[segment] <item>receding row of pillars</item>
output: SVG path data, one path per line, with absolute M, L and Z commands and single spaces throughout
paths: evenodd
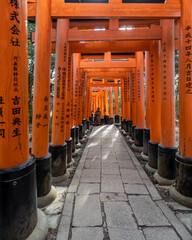
M 51 143 L 49 134 L 50 90 L 51 24 L 51 0 L 37 1 L 36 22 L 34 83 L 32 143 L 31 155 L 29 153 L 28 110 L 27 47 L 27 1 L 17 1 L 2 1 L 2 9 L 7 14 L 1 14 L 1 25 L 2 35 L 0 41 L 1 52 L 0 57 L 1 84 L 0 93 L 0 185 L 1 192 L 0 201 L 0 235 L 2 239 L 10 240 L 15 238 L 21 240 L 27 239 L 33 232 L 37 224 L 37 197 L 40 204 L 44 199 L 50 203 L 56 196 L 56 192 L 52 184 L 52 180 L 59 181 L 67 175 L 67 165 L 71 165 L 72 157 L 76 153 L 75 145 L 79 145 L 79 137 L 83 139 L 84 134 L 78 135 L 89 123 L 89 116 L 91 116 L 91 91 L 90 82 L 79 68 L 80 60 L 80 54 L 71 54 L 67 39 L 67 34 L 69 26 L 69 19 L 58 19 L 57 28 L 56 72 Z M 179 132 L 179 150 L 176 154 L 175 137 L 174 72 L 174 20 L 161 20 L 162 30 L 162 41 L 152 40 L 150 51 L 145 53 L 146 91 L 146 101 L 144 101 L 144 80 L 143 52 L 136 52 L 136 69 L 125 77 L 121 95 L 122 105 L 122 117 L 129 122 L 130 133 L 136 147 L 148 146 L 142 154 L 148 155 L 148 168 L 153 171 L 157 169 L 156 178 L 160 181 L 168 180 L 172 181 L 176 178 L 175 187 L 171 187 L 170 192 L 173 198 L 188 206 L 192 207 L 192 142 L 191 138 L 192 130 L 192 73 L 191 68 L 192 56 L 191 52 L 192 20 L 191 12 L 192 2 L 187 0 L 183 0 L 182 5 L 180 22 L 179 57 L 179 73 L 180 77 L 179 88 Z M 112 113 L 112 90 L 109 94 L 110 108 L 108 112 Z M 61 165 L 59 159 L 65 159 Z

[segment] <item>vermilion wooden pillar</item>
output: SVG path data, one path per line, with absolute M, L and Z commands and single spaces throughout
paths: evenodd
M 104 92 L 102 89 L 101 94 L 101 123 L 103 123 L 104 119 Z
M 113 122 L 113 98 L 112 91 L 112 87 L 110 87 L 109 90 L 109 108 L 110 112 L 109 123 L 112 124 Z
M 35 45 L 35 56 L 34 79 L 34 86 L 33 109 L 33 115 L 32 138 L 32 153 L 36 158 L 37 187 L 38 205 L 40 207 L 44 207 L 53 201 L 56 196 L 54 187 L 51 187 L 51 155 L 49 152 L 49 125 L 50 103 L 50 71 L 51 49 L 51 23 L 52 25 L 51 16 L 51 1 L 42 0 L 37 2 L 36 20 Z M 42 197 L 46 198 L 49 197 L 49 201 L 42 201 Z M 52 196 L 52 191 L 54 193 Z
M 131 106 L 132 112 L 132 119 L 131 134 L 131 139 L 134 140 L 134 130 L 136 126 L 136 85 L 135 87 L 136 83 L 136 78 L 135 69 L 133 69 L 132 74 L 132 108 Z
M 76 140 L 75 144 L 77 145 L 79 142 L 79 108 L 79 92 L 80 74 L 80 66 L 81 54 L 79 53 L 74 53 L 73 56 L 73 113 L 74 125 L 76 128 Z
M 29 140 L 28 107 L 28 86 L 27 43 L 27 1 L 18 0 L 17 4 L 10 1 L 1 1 L 0 16 L 1 35 L 0 42 L 0 68 L 1 72 L 0 77 L 0 238 L 8 240 L 15 239 L 26 239 L 33 231 L 37 223 L 36 192 L 35 159 L 29 155 Z
M 143 52 L 136 52 L 136 85 L 135 83 L 136 89 L 136 126 L 134 134 L 135 134 L 135 145 L 138 147 L 142 147 L 143 145 L 143 137 L 144 121 L 144 67 L 143 62 L 144 64 L 143 57 Z
M 174 32 L 174 20 L 161 20 L 162 31 L 161 52 L 161 135 L 160 142 L 158 150 L 158 171 L 155 175 L 155 177 L 159 183 L 163 183 L 169 185 L 172 183 L 175 178 L 176 171 L 175 156 L 177 149 L 175 146 L 175 79 L 175 55 Z
M 124 113 L 124 80 L 122 77 L 121 82 L 121 128 L 124 129 L 124 122 L 125 118 Z
M 118 91 L 119 91 L 118 87 L 114 87 L 115 102 L 115 123 L 119 123 L 120 122 L 119 109 L 119 98 L 118 100 L 119 96 Z M 118 81 L 119 80 L 115 79 L 115 82 L 118 83 Z
M 150 46 L 150 99 L 150 140 L 148 144 L 148 161 L 149 161 L 147 166 L 149 166 L 151 172 L 155 172 L 157 168 L 158 150 L 158 145 L 160 142 L 160 138 L 161 126 L 160 122 L 161 118 L 161 100 L 160 102 L 161 94 L 161 90 L 160 92 L 161 84 L 160 62 L 160 42 L 157 40 L 153 40 L 155 41 L 151 41 Z
M 176 154 L 177 172 L 175 188 L 171 188 L 171 194 L 174 199 L 187 206 L 192 207 L 192 150 L 192 121 L 191 123 L 192 115 L 192 70 L 192 41 L 191 37 L 192 33 L 192 17 L 191 13 L 192 9 L 192 0 L 188 0 L 181 1 L 182 6 L 181 11 L 181 16 L 179 24 L 179 37 L 180 35 L 179 44 L 179 153 Z
M 55 73 L 55 77 L 54 94 L 53 105 L 52 128 L 52 138 L 51 143 L 49 149 L 52 155 L 52 175 L 55 181 L 60 181 L 64 179 L 67 171 L 67 143 L 65 143 L 66 131 L 66 104 L 67 82 L 67 72 L 68 60 L 67 56 L 68 38 L 69 20 L 65 19 L 58 19 L 57 23 L 56 46 L 56 52 Z
M 149 53 L 147 50 L 145 53 L 145 127 L 143 133 L 143 152 L 141 155 L 143 159 L 144 160 L 148 161 L 148 142 L 150 139 L 150 102 L 149 95 L 150 87 L 149 89 L 150 81 L 150 58 Z

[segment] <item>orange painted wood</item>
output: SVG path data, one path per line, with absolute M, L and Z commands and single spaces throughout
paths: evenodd
M 121 79 L 120 78 L 125 76 L 125 72 L 89 72 L 88 70 L 87 75 L 88 76 L 92 78 L 96 78 L 97 79 L 105 77 L 109 78 L 110 79 L 117 78 Z
M 136 127 L 139 129 L 143 129 L 144 127 L 145 122 L 144 117 L 144 77 L 143 52 L 136 52 L 136 85 L 135 83 L 136 89 L 135 87 L 136 91 Z
M 124 117 L 124 82 L 123 80 L 121 87 L 121 112 L 122 120 L 126 119 Z
M 161 139 L 160 144 L 165 147 L 175 147 L 176 142 L 175 141 L 175 57 L 174 34 L 174 20 L 163 20 L 161 21 L 163 32 L 162 31 L 161 54 Z
M 57 26 L 57 46 L 56 53 L 55 74 L 55 80 L 54 91 L 53 106 L 52 127 L 52 144 L 55 145 L 62 145 L 65 143 L 66 131 L 66 117 L 67 113 L 66 110 L 66 106 L 67 82 L 67 78 L 68 56 L 67 58 L 68 45 L 67 32 L 69 25 L 69 20 L 63 19 L 58 19 Z
M 51 0 L 47 0 L 37 1 L 36 29 L 35 59 L 34 78 L 34 87 L 33 110 L 33 115 L 32 138 L 32 154 L 37 158 L 41 158 L 47 156 L 48 152 L 49 136 L 49 128 L 50 98 L 50 71 L 51 49 Z
M 118 93 L 118 87 L 116 87 L 114 88 L 115 98 L 115 115 L 119 115 L 119 106 Z
M 126 75 L 124 79 L 124 88 L 123 86 L 124 92 L 123 96 L 124 110 L 124 119 L 129 120 L 130 120 L 130 86 L 129 86 L 130 84 L 129 73 L 126 73 Z
M 87 68 L 85 69 L 90 68 L 125 68 L 130 67 L 128 68 L 136 67 L 136 63 L 135 59 L 129 59 L 129 61 L 113 61 L 107 62 L 109 61 L 105 62 L 89 62 L 81 61 L 80 66 L 80 68 Z
M 108 92 L 106 89 L 104 92 L 104 115 L 109 115 L 108 104 Z
M 161 96 L 161 92 L 160 90 L 161 86 L 160 57 L 160 45 L 159 41 L 151 41 L 150 60 L 150 91 L 149 89 L 150 95 L 150 140 L 154 143 L 160 143 L 161 123 L 160 125 L 161 115 L 161 102 L 160 100 Z
M 112 91 L 112 87 L 110 87 L 109 94 L 109 109 L 110 117 L 113 118 L 113 98 Z
M 102 3 L 93 4 L 95 3 L 64 3 L 63 0 L 53 0 L 52 3 L 51 14 L 53 18 L 64 18 L 62 17 L 71 18 L 79 18 L 77 19 L 84 18 L 92 19 L 103 18 L 119 18 L 119 17 L 123 18 L 134 19 L 148 19 L 171 18 L 177 18 L 181 16 L 180 5 L 179 1 L 175 1 L 175 3 L 165 4 L 137 4 L 129 3 L 131 4 L 113 3 L 110 4 L 106 3 L 102 4 Z M 28 3 L 28 17 L 34 17 L 35 15 L 36 7 L 36 3 Z M 145 9 L 145 11 L 142 10 Z
M 73 68 L 73 114 L 74 124 L 77 128 L 79 121 L 79 89 L 80 71 L 80 66 L 81 54 L 77 53 L 73 54 L 73 63 L 74 61 Z
M 109 29 L 112 30 L 118 30 L 119 28 L 119 19 L 109 19 Z M 121 0 L 112 0 L 115 1 L 120 1 L 121 3 Z
M 2 1 L 0 11 L 1 15 L 0 20 L 1 31 L 0 46 L 0 62 L 1 60 L 0 68 L 1 72 L 0 77 L 0 168 L 2 169 L 14 167 L 24 163 L 29 159 L 29 141 L 28 118 L 28 91 L 27 52 L 27 27 L 26 23 L 27 19 L 26 2 L 19 0 L 18 3 L 19 9 L 9 3 L 9 1 Z M 11 15 L 14 11 L 19 14 L 17 18 Z
M 132 80 L 131 84 L 132 88 L 132 104 L 131 108 L 132 114 L 131 114 L 132 116 L 133 126 L 136 126 L 136 77 L 135 68 L 132 72 L 132 77 L 131 81 Z
M 147 41 L 141 41 L 137 40 L 139 41 L 114 41 L 94 42 L 80 43 L 74 42 L 70 42 L 70 48 L 72 52 L 87 53 L 102 53 L 110 51 L 110 52 L 117 53 L 126 52 L 145 51 L 149 51 L 150 47 L 150 41 L 146 40 Z
M 192 9 L 192 0 L 182 0 L 182 16 L 179 23 L 180 27 L 179 32 L 180 36 L 179 47 L 179 72 L 180 76 L 179 87 L 179 154 L 184 157 L 188 158 L 192 158 L 192 139 L 191 135 L 192 131 L 192 74 L 191 69 L 192 55 L 191 46 L 192 24 L 192 17 L 191 13 Z
M 150 129 L 150 101 L 149 97 L 150 85 L 150 58 L 149 53 L 147 50 L 145 53 L 145 128 Z
M 83 71 L 86 72 L 102 72 L 109 73 L 117 71 L 115 72 L 122 72 L 131 71 L 135 68 L 130 67 L 120 68 L 121 67 L 117 68 L 109 68 L 105 67 L 107 68 L 83 68 Z

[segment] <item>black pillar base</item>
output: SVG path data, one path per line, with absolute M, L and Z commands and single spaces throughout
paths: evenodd
M 109 124 L 113 124 L 114 122 L 114 118 L 113 117 L 109 117 Z
M 79 139 L 80 141 L 83 137 L 83 124 L 81 125 L 79 125 Z
M 139 147 L 143 147 L 143 129 L 140 129 L 136 128 L 135 127 L 134 132 L 135 146 Z
M 93 117 L 89 117 L 90 126 L 91 125 L 93 124 Z
M 89 131 L 90 127 L 90 121 L 87 120 L 87 128 Z
M 131 121 L 130 119 L 128 122 L 128 133 L 131 137 L 131 127 L 133 123 L 132 119 Z
M 67 147 L 67 166 L 69 166 L 71 164 L 72 160 L 72 138 L 71 138 L 67 140 L 66 139 Z
M 131 138 L 133 141 L 135 136 L 134 135 L 134 129 L 137 127 L 133 125 L 131 127 Z
M 158 153 L 158 143 L 154 143 L 150 141 L 148 143 L 148 163 L 149 167 L 154 168 L 152 169 L 157 169 Z
M 100 124 L 103 125 L 104 123 L 104 118 L 101 118 L 100 120 Z
M 75 144 L 77 145 L 79 142 L 79 127 L 78 125 L 75 129 L 76 133 Z
M 177 152 L 176 155 L 176 180 L 175 187 L 178 192 L 183 195 L 188 197 L 192 197 L 192 158 L 187 158 L 180 156 Z
M 83 119 L 82 121 L 83 127 L 83 137 L 85 134 L 85 132 L 87 128 L 87 119 Z
M 72 152 L 76 151 L 75 150 L 75 144 L 76 134 L 75 127 L 72 127 L 71 130 L 72 146 Z
M 0 239 L 5 240 L 25 240 L 32 233 L 36 226 L 37 222 L 37 206 L 36 185 L 35 162 L 34 157 L 30 156 L 30 159 L 26 162 L 16 167 L 4 169 L 0 169 L 0 225 Z
M 109 124 L 109 115 L 104 115 L 104 122 L 105 124 Z
M 67 143 L 63 144 L 65 145 L 58 145 L 58 146 L 50 144 L 49 147 L 49 151 L 51 152 L 52 156 L 52 176 L 55 177 L 64 176 L 62 175 L 66 174 L 67 168 Z
M 127 120 L 125 120 L 125 130 L 127 134 L 129 130 L 128 129 L 129 125 L 129 121 Z
M 123 122 L 123 130 L 126 131 L 126 119 L 125 119 L 121 122 Z
M 159 145 L 158 148 L 158 174 L 162 177 L 166 179 L 173 180 L 175 179 L 176 175 L 176 167 L 175 156 L 177 149 L 176 147 L 172 148 L 162 147 L 164 146 Z
M 120 123 L 120 116 L 119 115 L 115 115 L 115 123 Z
M 148 156 L 148 143 L 150 140 L 150 129 L 148 129 L 144 128 L 143 137 L 143 154 L 147 156 Z

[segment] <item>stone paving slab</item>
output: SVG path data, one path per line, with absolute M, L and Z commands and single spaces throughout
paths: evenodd
M 98 169 L 84 169 L 81 177 L 80 182 L 95 183 L 99 183 L 100 181 L 100 170 Z
M 124 190 L 122 182 L 120 175 L 102 175 L 101 186 L 101 192 L 105 192 L 105 193 L 109 192 L 113 192 L 114 194 L 114 192 L 118 193 L 120 192 L 124 192 Z
M 107 226 L 112 228 L 125 229 L 134 230 L 132 229 L 137 229 L 137 226 L 133 217 L 132 216 L 133 213 L 130 207 L 126 202 L 104 202 L 104 208 L 106 215 Z
M 135 166 L 131 160 L 120 160 L 119 162 L 118 160 L 119 167 L 125 169 L 135 169 Z
M 110 240 L 145 240 L 145 239 L 141 231 L 137 230 L 129 230 L 125 229 L 111 228 L 112 227 L 108 228 Z M 165 239 L 160 239 L 163 240 Z M 154 238 L 153 240 L 155 240 Z
M 94 194 L 96 195 L 77 195 L 76 198 L 75 206 L 74 211 L 74 215 L 73 219 L 72 226 L 81 227 L 100 226 L 102 225 L 101 208 L 100 203 L 99 194 Z
M 78 190 L 78 192 L 76 193 L 81 194 L 88 194 L 86 195 L 91 194 L 96 194 L 100 193 L 100 184 L 94 183 L 93 184 L 87 183 L 80 183 Z
M 122 175 L 122 179 L 123 183 L 138 183 L 143 184 L 143 182 L 137 170 L 135 169 L 120 169 L 121 175 Z
M 112 175 L 120 175 L 120 172 L 117 164 L 116 163 L 115 167 L 107 166 L 102 168 L 102 174 L 105 175 L 109 175 L 107 174 Z M 102 166 L 104 166 L 103 163 Z
M 164 215 L 160 209 L 152 200 L 149 196 L 129 196 L 129 198 L 130 204 L 136 217 L 139 226 L 169 226 L 170 224 L 167 219 Z
M 70 217 L 66 216 L 62 216 L 61 219 L 60 224 L 58 230 L 57 236 L 57 240 L 68 240 L 68 237 L 70 229 L 71 219 L 71 215 Z
M 101 167 L 101 159 L 99 158 L 94 158 L 92 159 L 86 158 L 85 163 L 85 168 L 87 169 L 94 168 L 92 169 L 99 168 Z
M 100 193 L 100 199 L 102 202 L 109 201 L 128 201 L 128 199 L 125 193 Z
M 125 190 L 126 193 L 130 195 L 130 194 L 135 195 L 144 195 L 149 194 L 149 193 L 146 188 L 145 185 L 135 184 L 124 184 Z
M 180 239 L 176 233 L 173 228 L 163 227 L 154 227 L 152 228 L 144 228 L 144 234 L 147 240 L 178 240 Z
M 74 197 L 75 197 L 74 193 L 68 193 L 66 197 L 66 198 L 62 214 L 64 216 L 68 216 L 69 218 L 72 214 L 73 209 Z
M 103 231 L 101 227 L 87 227 L 89 228 L 83 227 L 85 228 L 72 228 L 72 238 L 70 239 L 75 240 L 102 240 L 104 236 L 103 235 Z

